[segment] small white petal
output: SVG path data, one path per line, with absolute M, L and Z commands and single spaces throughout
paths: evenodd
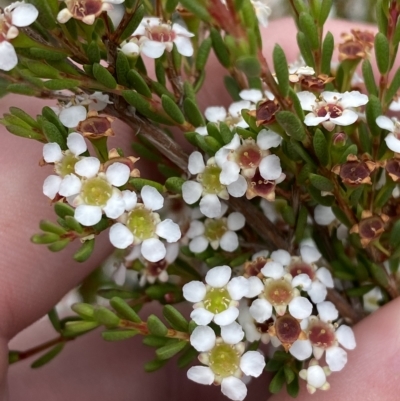
M 282 277 L 285 273 L 283 266 L 279 263 L 277 262 L 271 261 L 266 263 L 264 267 L 261 269 L 261 273 L 266 277 L 270 277 L 274 279 L 278 279 Z
M 146 185 L 141 189 L 141 194 L 142 200 L 146 208 L 154 211 L 162 208 L 164 204 L 164 199 L 163 197 L 155 188 L 148 185 Z
M 257 144 L 261 149 L 266 150 L 267 150 L 273 147 L 276 147 L 280 145 L 282 141 L 282 137 L 278 134 L 270 130 L 264 129 L 263 129 L 258 133 L 257 138 Z
M 311 288 L 312 282 L 310 278 L 307 274 L 300 274 L 296 276 L 295 276 L 292 281 L 292 285 L 293 287 L 297 287 L 299 286 L 305 291 L 309 290 Z
M 313 263 L 317 261 L 321 258 L 321 254 L 316 247 L 311 246 L 307 245 L 303 245 L 300 249 L 300 253 L 302 258 L 305 263 L 309 264 Z
M 166 48 L 166 47 L 165 43 L 151 40 L 148 40 L 144 41 L 142 46 L 141 49 L 142 53 L 148 57 L 151 58 L 155 59 L 161 57 L 164 52 Z
M 316 105 L 316 97 L 313 93 L 306 91 L 301 91 L 303 92 L 298 92 L 297 95 L 301 104 L 301 106 L 303 110 L 312 111 L 314 106 Z
M 157 262 L 165 258 L 166 253 L 166 249 L 164 244 L 158 239 L 154 238 L 150 238 L 145 240 L 144 240 L 141 247 L 141 252 L 144 258 L 151 262 Z
M 356 345 L 355 337 L 353 331 L 349 326 L 345 325 L 341 325 L 336 331 L 336 337 L 341 345 L 347 349 L 351 350 L 355 349 Z
M 222 166 L 222 169 L 219 178 L 220 182 L 224 185 L 228 185 L 234 182 L 238 179 L 240 171 L 240 168 L 238 164 L 232 161 L 225 161 Z
M 258 103 L 263 97 L 263 95 L 261 91 L 257 89 L 245 89 L 240 92 L 239 95 L 243 100 L 247 100 L 254 103 Z
M 69 174 L 64 177 L 61 183 L 59 190 L 59 195 L 67 197 L 78 194 L 80 192 L 82 184 L 80 179 L 75 175 L 73 174 Z
M 120 286 L 124 285 L 126 278 L 126 270 L 127 272 L 126 266 L 122 263 L 120 263 L 120 264 L 114 273 L 113 272 L 112 278 L 116 284 Z
M 227 310 L 226 310 L 222 312 L 215 315 L 214 317 L 214 321 L 217 325 L 222 326 L 228 325 L 235 321 L 237 318 L 239 314 L 239 310 L 235 307 L 230 306 Z
M 313 307 L 311 303 L 307 298 L 303 297 L 299 296 L 301 297 L 296 297 L 290 302 L 288 306 L 290 314 L 297 319 L 304 319 L 310 316 L 312 312 Z
M 221 385 L 221 391 L 224 395 L 232 400 L 236 401 L 240 401 L 244 400 L 247 394 L 247 388 L 245 384 L 239 379 L 233 376 L 230 376 L 223 379 Z
M 222 288 L 228 283 L 232 273 L 231 267 L 224 265 L 222 266 L 218 266 L 211 269 L 207 272 L 205 279 L 206 283 L 212 287 L 217 288 Z
M 9 71 L 13 69 L 18 63 L 18 58 L 14 48 L 12 44 L 7 41 L 2 41 L 0 44 L 0 70 Z
M 58 192 L 62 181 L 62 178 L 58 176 L 54 175 L 49 175 L 45 180 L 43 184 L 43 194 L 51 199 L 54 199 Z
M 339 347 L 331 347 L 326 350 L 326 353 L 325 358 L 330 370 L 333 372 L 342 370 L 346 364 L 347 362 L 347 352 L 341 348 Z
M 262 177 L 266 180 L 274 180 L 278 179 L 281 175 L 282 174 L 282 170 L 279 157 L 275 155 L 268 155 L 261 160 L 259 167 L 260 173 Z
M 317 281 L 314 281 L 311 286 L 311 288 L 307 292 L 311 299 L 313 303 L 317 304 L 325 300 L 327 294 L 327 290 L 324 284 L 321 283 Z
M 205 231 L 205 228 L 204 223 L 198 220 L 192 220 L 189 227 L 188 231 L 186 232 L 186 236 L 189 238 L 194 238 L 198 236 L 203 235 Z
M 170 219 L 166 219 L 156 225 L 156 234 L 160 237 L 164 238 L 169 243 L 177 242 L 181 237 L 181 233 L 179 225 L 174 222 Z
M 213 194 L 207 194 L 201 199 L 200 204 L 200 209 L 201 211 L 206 217 L 213 218 L 219 217 L 221 213 L 221 203 L 217 195 Z
M 103 211 L 105 212 L 106 216 L 112 219 L 116 219 L 122 215 L 124 213 L 125 209 L 125 203 L 121 193 L 116 193 L 112 195 L 112 196 L 107 202 L 107 203 L 104 208 L 103 206 Z
M 400 153 L 400 141 L 393 133 L 389 133 L 385 138 L 385 141 L 388 148 L 394 152 L 399 153 Z
M 79 122 L 83 121 L 86 119 L 87 115 L 87 111 L 85 107 L 79 105 L 77 106 L 73 106 L 66 108 L 65 108 L 60 112 L 59 117 L 60 120 L 63 125 L 68 128 L 74 128 L 78 126 Z
M 191 153 L 189 157 L 188 164 L 188 168 L 191 174 L 195 175 L 200 173 L 204 171 L 205 167 L 203 156 L 200 152 L 196 151 L 192 153 Z
M 332 211 L 332 207 L 326 207 L 321 205 L 317 205 L 314 210 L 314 218 L 317 224 L 325 226 L 331 224 L 336 218 Z
M 238 117 L 241 116 L 241 111 L 244 109 L 250 109 L 251 105 L 252 104 L 248 101 L 244 100 L 240 101 L 234 102 L 229 106 L 229 114 L 234 117 Z
M 312 348 L 311 344 L 309 340 L 296 340 L 292 345 L 289 350 L 290 354 L 294 356 L 298 360 L 302 361 L 310 357 L 312 353 Z
M 267 320 L 272 316 L 272 306 L 267 300 L 263 299 L 255 299 L 249 309 L 249 311 L 253 318 L 259 323 L 263 323 Z
M 289 265 L 289 264 L 291 260 L 291 256 L 289 252 L 279 249 L 281 250 L 277 250 L 271 253 L 271 259 L 275 260 L 274 261 L 279 263 L 285 266 Z
M 240 368 L 244 374 L 248 376 L 259 377 L 262 373 L 266 364 L 265 363 L 265 358 L 260 352 L 256 351 L 248 351 L 241 357 L 240 364 Z
M 175 44 L 177 49 L 180 54 L 187 57 L 191 57 L 192 56 L 194 51 L 192 43 L 189 38 L 182 36 L 177 36 L 175 40 L 173 41 Z
M 216 123 L 220 121 L 224 121 L 227 115 L 226 109 L 224 107 L 220 106 L 212 106 L 214 107 L 209 107 L 205 110 L 204 114 L 207 120 L 211 122 L 215 122 Z
M 248 279 L 242 276 L 238 276 L 231 279 L 227 285 L 227 289 L 230 295 L 233 300 L 239 300 L 246 296 L 249 290 L 249 286 Z
M 346 92 L 342 95 L 340 100 L 340 104 L 343 108 L 354 107 L 358 107 L 364 105 L 369 102 L 368 101 L 368 96 L 364 94 L 362 94 L 358 91 L 353 91 L 349 92 Z
M 182 290 L 183 292 L 183 297 L 190 302 L 195 303 L 199 302 L 203 300 L 206 294 L 206 287 L 203 282 L 197 281 L 191 281 L 183 286 Z
M 110 184 L 116 187 L 119 187 L 127 183 L 128 180 L 130 176 L 130 170 L 128 166 L 122 163 L 116 162 L 115 162 L 108 167 L 106 171 L 106 177 Z
M 185 202 L 190 205 L 196 202 L 200 199 L 203 189 L 203 188 L 201 184 L 195 181 L 187 181 L 183 183 L 182 188 L 182 196 Z
M 99 171 L 100 165 L 100 160 L 95 157 L 85 157 L 77 162 L 74 167 L 75 173 L 80 176 L 82 177 L 91 178 L 95 176 L 96 176 Z
M 257 296 L 262 292 L 264 288 L 264 284 L 262 282 L 258 277 L 254 276 L 250 276 L 248 279 L 248 284 L 249 286 L 248 291 L 246 295 L 247 298 L 253 298 Z
M 37 18 L 39 13 L 37 9 L 32 4 L 28 4 L 20 3 L 12 12 L 12 25 L 19 27 L 26 27 L 33 23 Z
M 358 119 L 358 114 L 355 112 L 351 110 L 344 110 L 341 116 L 334 118 L 331 117 L 330 120 L 332 123 L 343 126 L 347 126 L 352 124 L 356 122 Z
M 331 273 L 327 268 L 323 267 L 320 268 L 316 270 L 316 277 L 328 288 L 333 288 L 334 286 L 333 278 L 332 277 Z
M 195 133 L 196 132 L 202 136 L 207 136 L 208 134 L 207 128 L 204 126 L 200 126 L 195 129 Z
M 168 243 L 166 246 L 166 254 L 165 259 L 168 264 L 172 264 L 177 258 L 179 254 L 180 250 L 180 244 L 178 243 Z
M 63 158 L 63 155 L 60 146 L 56 143 L 52 142 L 54 143 L 46 143 L 43 147 L 43 156 L 44 160 L 48 163 L 53 163 L 59 161 Z
M 212 328 L 208 326 L 197 326 L 193 331 L 190 337 L 190 342 L 193 347 L 199 352 L 206 352 L 214 348 L 216 340 L 216 335 Z
M 64 23 L 68 22 L 73 15 L 72 14 L 67 8 L 65 8 L 59 12 L 57 16 L 57 21 L 60 23 Z
M 226 231 L 220 239 L 220 248 L 228 252 L 232 252 L 238 248 L 239 244 L 239 242 L 238 237 L 236 233 L 232 231 Z
M 68 134 L 67 141 L 67 145 L 70 151 L 76 156 L 80 155 L 86 151 L 87 150 L 87 146 L 84 137 L 80 134 L 75 132 Z
M 203 308 L 196 308 L 191 312 L 190 316 L 193 321 L 198 325 L 207 325 L 211 322 L 214 317 L 214 314 Z
M 228 185 L 227 188 L 229 194 L 234 197 L 241 197 L 246 193 L 247 187 L 247 182 L 245 178 L 241 175 L 240 174 L 238 180 Z
M 392 132 L 394 132 L 395 128 L 395 124 L 394 124 L 393 120 L 388 117 L 384 116 L 380 116 L 376 118 L 376 124 L 382 129 Z
M 231 323 L 231 324 L 224 326 L 221 327 L 221 336 L 223 340 L 225 343 L 233 345 L 239 343 L 244 337 L 244 332 L 241 325 L 236 322 Z
M 323 117 L 317 117 L 314 113 L 310 113 L 306 115 L 304 122 L 307 126 L 316 126 L 321 123 L 330 119 L 329 114 Z M 334 124 L 331 125 L 334 127 Z M 328 129 L 330 130 L 334 129 L 332 128 L 333 129 Z
M 237 231 L 243 228 L 245 224 L 245 218 L 243 214 L 239 212 L 233 212 L 228 216 L 227 221 L 227 225 L 229 230 L 233 231 Z
M 201 235 L 194 238 L 189 244 L 189 248 L 191 252 L 196 253 L 200 253 L 206 250 L 209 244 L 209 242 L 205 236 Z
M 85 205 L 79 205 L 75 210 L 74 218 L 81 224 L 84 226 L 91 226 L 96 224 L 101 220 L 102 212 L 101 208 L 97 206 Z
M 331 321 L 333 321 L 337 319 L 339 315 L 338 311 L 333 303 L 329 301 L 324 301 L 317 304 L 317 308 L 320 319 L 326 322 Z
M 140 52 L 140 48 L 136 43 L 132 42 L 129 42 L 127 43 L 121 47 L 121 51 L 128 56 L 131 55 L 138 55 Z
M 193 366 L 188 370 L 187 375 L 188 379 L 189 379 L 197 383 L 205 385 L 211 385 L 214 381 L 215 376 L 211 369 L 209 367 L 201 366 Z
M 135 192 L 127 190 L 123 190 L 122 193 L 123 199 L 125 203 L 125 209 L 126 211 L 130 211 L 136 206 L 137 202 L 137 196 Z
M 316 388 L 319 388 L 325 384 L 326 380 L 326 376 L 324 371 L 321 366 L 317 365 L 309 366 L 307 370 L 307 383 Z

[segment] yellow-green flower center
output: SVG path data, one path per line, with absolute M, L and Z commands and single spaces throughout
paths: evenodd
M 155 232 L 155 223 L 153 215 L 152 217 L 152 212 L 144 208 L 137 208 L 129 213 L 128 218 L 127 225 L 136 238 L 142 241 L 153 237 Z
M 225 187 L 225 186 L 220 183 L 219 177 L 221 172 L 220 168 L 214 165 L 209 165 L 211 166 L 207 166 L 201 176 L 201 181 L 203 186 L 206 193 L 215 194 L 217 194 L 221 192 Z
M 62 177 L 72 173 L 75 173 L 74 168 L 79 159 L 72 154 L 67 154 L 62 158 L 61 162 L 56 165 L 56 170 L 58 174 Z
M 85 181 L 82 186 L 82 190 L 81 192 L 84 202 L 89 205 L 96 206 L 105 206 L 107 202 L 112 196 L 112 186 L 105 180 L 99 177 L 95 177 Z
M 205 309 L 215 314 L 220 313 L 228 309 L 231 299 L 228 291 L 224 288 L 212 288 L 208 290 L 206 295 L 203 301 Z
M 205 222 L 205 237 L 211 242 L 218 240 L 228 231 L 228 228 L 226 223 L 226 219 L 220 219 L 216 220 L 214 219 L 210 219 Z
M 240 362 L 240 357 L 238 353 L 235 348 L 231 345 L 226 344 L 222 343 L 223 344 L 217 344 L 211 351 L 209 357 L 209 366 L 215 374 L 223 378 L 231 376 L 238 370 Z

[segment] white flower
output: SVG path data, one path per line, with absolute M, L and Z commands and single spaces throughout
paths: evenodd
M 256 377 L 260 376 L 264 369 L 265 365 L 265 361 L 263 355 L 257 351 L 249 351 L 244 353 L 244 344 L 239 342 L 233 343 L 224 341 L 226 337 L 230 337 L 230 340 L 238 339 L 240 335 L 233 334 L 238 327 L 232 326 L 223 328 L 224 334 L 223 338 L 216 338 L 212 329 L 206 326 L 198 326 L 193 332 L 191 338 L 191 343 L 198 351 L 202 352 L 199 356 L 199 361 L 208 366 L 195 366 L 190 368 L 187 373 L 188 378 L 200 384 L 209 385 L 214 384 L 221 385 L 221 390 L 224 395 L 235 401 L 241 401 L 247 396 L 247 389 L 245 383 L 240 379 L 243 375 Z M 226 332 L 230 332 L 228 336 Z
M 261 290 L 258 295 L 259 298 L 253 301 L 250 307 L 250 313 L 258 323 L 263 323 L 271 317 L 274 309 L 279 316 L 285 315 L 287 308 L 292 316 L 297 319 L 304 319 L 310 316 L 312 312 L 312 305 L 308 299 L 300 296 L 300 292 L 296 287 L 309 286 L 306 276 L 303 281 L 298 279 L 294 280 L 290 274 L 286 274 L 283 265 L 276 261 L 268 260 L 261 272 L 265 278 L 262 282 L 263 285 L 257 287 Z
M 125 209 L 128 211 L 119 218 L 119 222 L 113 225 L 110 229 L 109 235 L 110 241 L 116 248 L 124 249 L 133 244 L 137 245 L 141 244 L 141 253 L 145 259 L 151 262 L 157 262 L 166 257 L 166 250 L 165 246 L 159 239 L 159 237 L 166 239 L 170 243 L 177 242 L 181 236 L 180 227 L 170 219 L 160 220 L 159 214 L 153 212 L 162 208 L 164 203 L 164 197 L 154 188 L 145 184 L 141 191 L 142 203 L 137 203 L 133 200 L 126 201 L 126 198 L 132 194 L 128 191 L 124 191 Z
M 289 67 L 289 80 L 294 83 L 298 82 L 302 76 L 311 76 L 315 74 L 315 70 L 312 67 L 306 66 L 292 65 L 294 66 Z
M 250 0 L 254 8 L 259 24 L 263 26 L 263 27 L 267 27 L 268 25 L 268 18 L 270 17 L 271 13 L 271 9 L 268 5 L 270 0 Z
M 270 336 L 268 332 L 262 332 L 261 327 L 256 325 L 256 323 L 254 319 L 251 315 L 246 301 L 240 301 L 238 322 L 242 327 L 245 333 L 246 341 L 251 342 L 257 341 L 261 340 L 262 343 L 267 344 L 270 342 Z
M 240 212 L 232 212 L 227 218 L 213 219 L 208 219 L 203 223 L 198 220 L 193 220 L 190 225 L 188 232 L 186 234 L 191 240 L 189 244 L 189 249 L 195 253 L 200 253 L 206 250 L 209 244 L 215 250 L 220 248 L 228 252 L 233 252 L 239 245 L 239 241 L 238 236 L 235 231 L 241 230 L 245 224 L 245 218 Z
M 310 394 L 314 394 L 317 389 L 324 390 L 329 390 L 330 386 L 326 379 L 331 373 L 330 369 L 327 367 L 322 368 L 315 359 L 312 359 L 309 364 L 309 367 L 306 369 L 302 369 L 299 373 L 300 378 L 307 381 L 307 389 Z
M 376 120 L 376 124 L 382 129 L 389 131 L 389 134 L 385 137 L 385 141 L 388 148 L 394 152 L 400 153 L 400 123 L 395 117 L 391 118 L 384 116 L 379 116 Z
M 0 70 L 9 71 L 15 67 L 18 63 L 18 58 L 14 48 L 10 41 L 19 35 L 18 27 L 26 27 L 32 24 L 38 16 L 38 10 L 31 4 L 25 4 L 22 0 L 11 4 L 1 11 L 0 12 Z
M 58 116 L 61 122 L 65 127 L 69 128 L 73 128 L 77 127 L 80 122 L 86 120 L 87 116 L 87 110 L 84 106 L 80 105 L 74 105 L 68 104 L 62 108 L 59 112 Z
M 369 312 L 373 312 L 379 309 L 380 306 L 379 303 L 383 298 L 382 292 L 380 288 L 378 287 L 374 287 L 374 288 L 370 290 L 370 291 L 363 295 L 363 305 L 365 310 Z
M 227 186 L 222 184 L 220 180 L 221 169 L 215 163 L 215 158 L 210 158 L 207 162 L 207 166 L 204 162 L 203 157 L 200 152 L 196 151 L 190 154 L 188 168 L 191 174 L 197 175 L 197 181 L 190 180 L 185 182 L 182 187 L 182 194 L 184 201 L 188 204 L 195 204 L 201 197 L 200 205 L 200 209 L 203 214 L 211 219 L 221 215 L 222 207 L 219 198 L 226 200 L 229 199 L 229 195 L 236 197 L 240 197 L 244 195 L 247 189 L 247 183 L 243 176 L 239 176 L 238 180 L 232 183 Z
M 314 210 L 314 218 L 316 223 L 320 225 L 327 226 L 329 225 L 336 220 L 336 217 L 333 212 L 331 207 L 329 207 L 321 205 L 317 205 Z
M 88 106 L 89 107 L 89 111 L 100 111 L 107 107 L 108 104 L 112 104 L 114 103 L 109 100 L 109 96 L 108 94 L 104 94 L 101 92 L 97 91 L 89 95 L 89 94 L 84 93 L 86 94 L 76 96 L 77 103 L 80 105 Z
M 247 128 L 248 125 L 243 118 L 241 112 L 244 109 L 254 109 L 256 106 L 247 100 L 243 100 L 232 103 L 229 107 L 228 111 L 222 106 L 213 106 L 206 108 L 204 113 L 206 118 L 209 122 L 216 123 L 224 122 L 230 127 L 236 127 Z
M 87 146 L 84 138 L 80 133 L 73 132 L 68 135 L 67 140 L 67 145 L 68 149 L 66 151 L 62 151 L 59 145 L 53 142 L 45 144 L 43 148 L 43 158 L 46 163 L 54 163 L 55 167 L 55 171 L 58 175 L 52 175 L 46 178 L 43 185 L 43 193 L 51 199 L 54 199 L 62 185 L 64 177 L 75 173 L 74 167 L 77 162 L 83 158 L 78 156 L 87 151 Z
M 144 17 L 139 26 L 133 34 L 129 42 L 122 46 L 121 50 L 125 53 L 136 53 L 137 49 L 132 46 L 132 43 L 136 45 L 141 53 L 151 58 L 160 58 L 165 51 L 171 52 L 174 44 L 180 54 L 187 57 L 191 57 L 193 54 L 193 47 L 190 38 L 194 36 L 194 34 L 190 33 L 187 29 L 177 23 L 172 24 L 168 23 L 163 23 L 161 19 L 154 17 Z
M 188 283 L 183 286 L 183 295 L 186 300 L 194 303 L 194 309 L 191 314 L 191 318 L 199 325 L 207 325 L 212 321 L 221 326 L 229 325 L 235 321 L 239 314 L 238 305 L 238 301 L 246 295 L 248 291 L 248 280 L 242 276 L 231 278 L 231 268 L 228 266 L 218 266 L 209 270 L 205 278 L 206 284 L 199 281 L 193 281 Z
M 124 0 L 89 0 L 85 1 L 79 0 L 64 0 L 67 7 L 60 11 L 57 16 L 57 21 L 60 23 L 65 23 L 72 18 L 79 20 L 89 25 L 93 24 L 95 20 L 103 11 L 112 10 L 113 8 L 112 4 L 120 4 L 124 2 Z
M 305 91 L 297 93 L 297 94 L 303 109 L 311 112 L 305 116 L 304 123 L 309 126 L 316 126 L 321 123 L 328 131 L 332 131 L 336 125 L 345 126 L 351 125 L 358 120 L 358 114 L 349 108 L 359 107 L 366 104 L 368 101 L 368 97 L 358 91 L 346 92 L 342 94 L 341 93 L 324 91 L 320 95 L 319 100 L 312 92 Z

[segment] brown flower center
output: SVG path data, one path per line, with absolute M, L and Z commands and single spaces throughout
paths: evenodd
M 333 345 L 335 341 L 335 334 L 331 326 L 324 322 L 320 321 L 314 323 L 309 330 L 308 336 L 310 341 L 312 345 L 326 349 Z
M 293 344 L 298 338 L 301 332 L 301 328 L 299 322 L 295 318 L 287 314 L 276 319 L 275 326 L 276 335 L 280 341 L 284 344 Z
M 82 19 L 89 15 L 96 15 L 96 16 L 100 14 L 102 10 L 102 1 L 96 0 L 76 0 L 72 3 L 67 4 L 69 9 L 76 19 Z
M 317 116 L 320 117 L 325 117 L 329 112 L 330 118 L 336 118 L 341 116 L 343 112 L 343 108 L 339 106 L 336 104 L 327 104 L 317 110 Z
M 303 262 L 296 262 L 289 267 L 289 271 L 293 278 L 300 274 L 307 274 L 312 281 L 315 275 L 313 269 L 310 265 Z

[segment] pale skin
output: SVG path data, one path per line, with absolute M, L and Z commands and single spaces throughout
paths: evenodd
M 2 188 L 0 222 L 0 399 L 21 400 L 61 401 L 68 400 L 84 401 L 135 400 L 146 401 L 226 399 L 217 388 L 195 384 L 186 379 L 186 370 L 177 370 L 172 360 L 167 368 L 152 374 L 143 373 L 142 365 L 153 358 L 153 350 L 143 347 L 139 338 L 120 343 L 105 343 L 97 331 L 70 343 L 59 357 L 43 368 L 33 371 L 29 369 L 30 359 L 7 368 L 7 343 L 22 330 L 44 315 L 71 289 L 75 286 L 111 252 L 106 234 L 98 239 L 95 253 L 88 263 L 78 264 L 71 260 L 78 243 L 59 254 L 53 254 L 44 247 L 29 244 L 29 237 L 38 230 L 38 221 L 42 218 L 54 219 L 54 214 L 41 189 L 43 180 L 51 171 L 49 167 L 40 168 L 37 164 L 41 156 L 42 145 L 12 136 L 1 127 L 2 133 L 0 189 Z M 400 300 L 396 300 L 355 326 L 357 349 L 349 353 L 349 362 L 344 370 L 329 377 L 332 389 L 327 392 L 320 391 L 312 399 L 302 382 L 299 400 L 327 400 L 360 401 L 377 400 L 396 401 L 400 392 L 400 327 Z M 279 43 L 285 50 L 289 61 L 293 61 L 297 55 L 294 24 L 289 20 L 273 21 L 264 32 L 265 54 L 270 56 L 274 43 Z M 222 76 L 226 74 L 214 59 L 208 67 L 210 73 L 200 99 L 201 106 L 229 104 L 229 98 L 222 86 Z M 47 322 L 43 321 L 20 334 L 12 343 L 12 348 L 24 350 L 56 336 Z M 47 102 L 25 97 L 9 97 L 0 100 L 0 114 L 7 112 L 10 105 L 16 105 L 36 116 Z M 261 400 L 266 398 L 268 384 L 267 377 L 262 377 L 250 384 L 248 400 Z M 126 126 L 116 125 L 118 145 L 122 143 L 127 151 L 133 136 Z M 361 25 L 335 21 L 327 25 L 337 39 L 342 32 Z M 269 400 L 290 400 L 283 393 Z M 147 313 L 159 313 L 159 308 L 153 306 L 146 309 Z M 142 175 L 146 176 L 145 165 L 141 164 Z

